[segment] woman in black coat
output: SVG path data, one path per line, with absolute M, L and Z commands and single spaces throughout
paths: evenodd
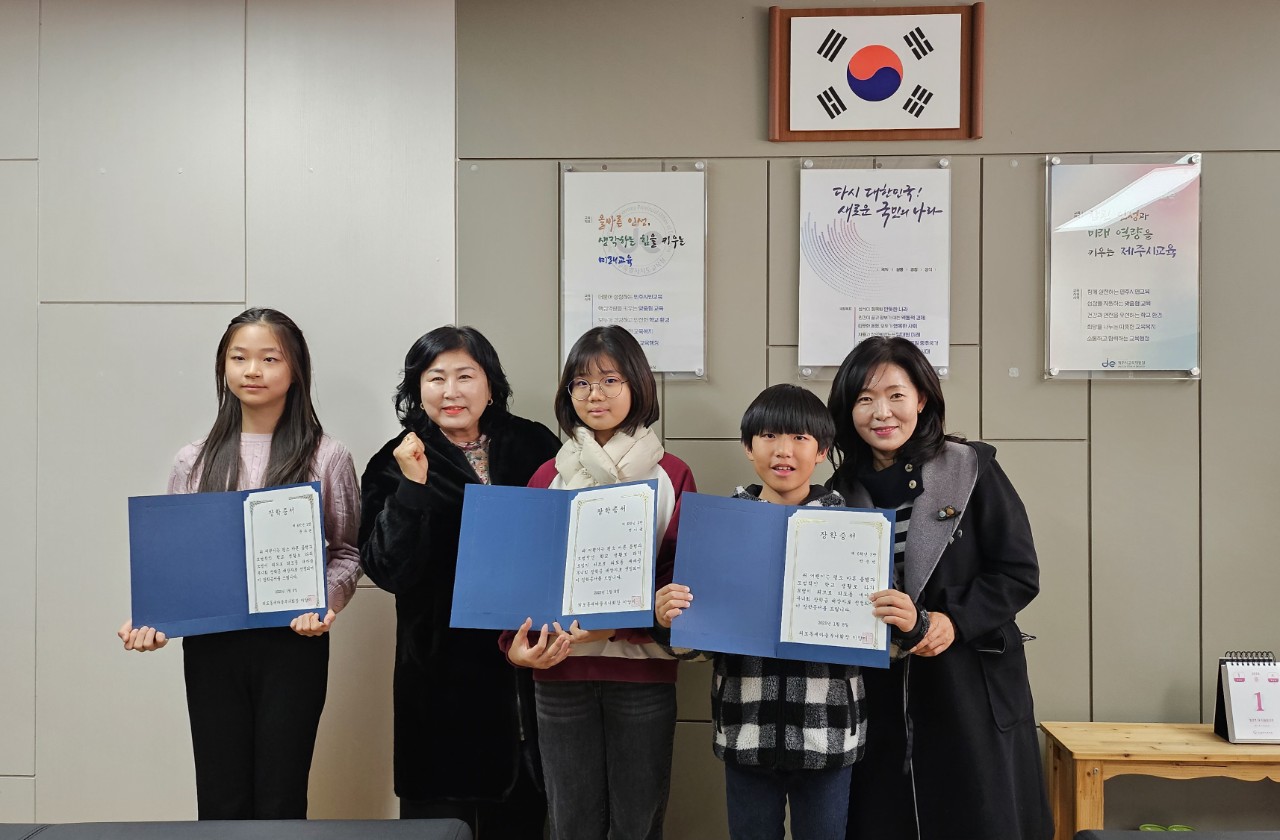
M 850 840 L 918 838 L 922 840 L 1045 840 L 1054 834 L 1044 783 L 1021 631 L 1014 618 L 1038 593 L 1038 563 L 1024 506 L 988 445 L 944 435 L 944 400 L 937 376 L 925 356 L 906 339 L 874 337 L 861 342 L 844 361 L 834 381 L 829 404 L 838 432 L 834 448 L 841 461 L 830 483 L 852 506 L 897 509 L 898 523 L 895 551 L 895 606 L 877 608 L 877 614 L 916 618 L 912 631 L 894 634 L 898 646 L 890 669 L 864 669 L 868 730 L 865 758 L 853 767 L 848 830 Z
M 401 818 L 455 817 L 465 820 L 482 838 L 542 838 L 546 807 L 537 771 L 536 737 L 529 672 L 511 667 L 498 648 L 494 631 L 449 629 L 465 484 L 472 483 L 525 486 L 536 469 L 559 451 L 559 439 L 544 426 L 508 413 L 511 390 L 493 346 L 474 328 L 446 326 L 427 333 L 410 348 L 396 399 L 397 414 L 406 431 L 390 441 L 370 460 L 362 480 L 363 513 L 359 539 L 363 570 L 379 587 L 396 595 L 397 637 L 394 695 L 394 746 L 395 790 L 401 801 Z

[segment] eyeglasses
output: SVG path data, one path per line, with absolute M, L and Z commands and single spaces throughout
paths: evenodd
M 593 389 L 598 388 L 604 398 L 613 398 L 620 395 L 623 386 L 627 381 L 615 376 L 608 376 L 598 382 L 590 382 L 584 379 L 573 379 L 567 387 L 567 391 L 574 399 L 580 401 L 588 400 Z

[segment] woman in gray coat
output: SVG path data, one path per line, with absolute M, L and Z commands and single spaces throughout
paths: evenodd
M 1038 593 L 1038 563 L 1024 506 L 989 446 L 944 434 L 945 405 L 938 378 L 925 356 L 906 339 L 875 337 L 861 342 L 847 357 L 835 378 L 828 406 L 838 429 L 834 450 L 839 464 L 830 484 L 853 506 L 896 509 L 895 578 L 903 615 L 917 614 L 915 628 L 897 637 L 901 644 L 889 670 L 864 669 L 868 723 L 867 750 L 852 777 L 848 837 L 852 840 L 892 838 L 991 840 L 1042 840 L 1053 835 L 1052 821 L 1046 797 L 1021 632 L 1014 618 Z

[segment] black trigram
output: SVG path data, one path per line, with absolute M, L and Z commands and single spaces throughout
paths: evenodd
M 840 51 L 847 41 L 847 38 L 832 28 L 817 51 L 817 52 L 829 61 L 834 61 Z
M 817 98 L 832 120 L 834 119 L 848 109 L 838 95 L 834 87 L 830 87 L 818 95 Z
M 916 84 L 912 93 L 903 105 L 903 109 L 909 113 L 914 117 L 919 118 L 923 111 L 925 106 L 932 100 L 933 93 L 922 87 Z
M 920 27 L 917 27 L 904 36 L 904 40 L 910 48 L 917 59 L 921 59 L 934 50 Z

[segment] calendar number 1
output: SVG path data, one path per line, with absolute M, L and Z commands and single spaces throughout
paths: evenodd
M 1256 711 L 1260 712 L 1264 711 L 1262 699 L 1262 692 L 1255 692 L 1255 696 L 1257 704 Z

